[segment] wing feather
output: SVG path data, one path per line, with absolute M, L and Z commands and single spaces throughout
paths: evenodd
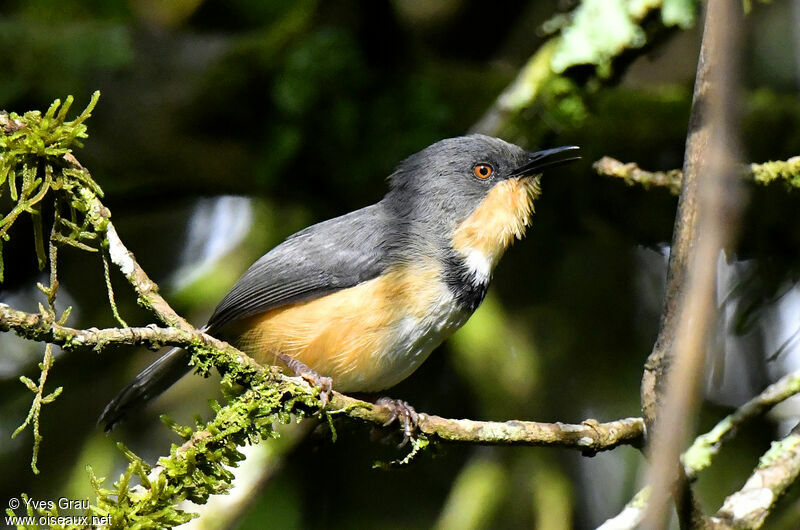
M 379 275 L 387 266 L 389 250 L 385 240 L 387 214 L 379 203 L 309 227 L 295 234 L 257 260 L 237 282 L 216 308 L 208 323 L 211 331 L 219 330 L 231 322 L 289 304 L 310 300 L 356 285 Z

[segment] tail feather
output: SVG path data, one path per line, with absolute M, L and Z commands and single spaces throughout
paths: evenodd
M 189 365 L 190 353 L 180 348 L 173 348 L 137 375 L 135 379 L 122 390 L 105 408 L 98 420 L 98 424 L 105 424 L 104 430 L 108 432 L 129 413 L 140 408 L 171 386 L 191 370 Z

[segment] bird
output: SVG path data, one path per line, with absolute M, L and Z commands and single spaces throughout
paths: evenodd
M 535 200 L 540 196 L 541 171 L 577 160 L 580 156 L 557 157 L 580 148 L 565 146 L 531 152 L 501 139 L 474 134 L 440 140 L 403 160 L 388 178 L 389 190 L 379 202 L 308 227 L 292 235 L 254 262 L 219 303 L 202 331 L 230 343 L 264 365 L 282 365 L 329 391 L 369 393 L 388 389 L 411 375 L 444 340 L 465 324 L 484 299 L 498 261 L 515 239 L 521 239 L 532 220 Z M 108 404 L 98 420 L 108 431 L 129 413 L 151 400 L 190 371 L 188 351 L 175 347 L 145 369 Z M 402 401 L 382 399 L 392 412 L 392 418 L 403 420 L 407 437 L 417 417 L 413 407 Z

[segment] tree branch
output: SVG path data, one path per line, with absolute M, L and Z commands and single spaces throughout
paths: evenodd
M 740 407 L 732 414 L 726 417 L 705 434 L 697 437 L 692 445 L 681 457 L 686 478 L 690 481 L 696 479 L 699 473 L 709 467 L 713 458 L 720 452 L 722 443 L 733 436 L 739 428 L 749 421 L 760 416 L 777 404 L 795 395 L 800 393 L 800 370 L 785 376 L 765 389 L 758 395 Z M 606 521 L 600 528 L 607 530 L 626 530 L 635 528 L 643 519 L 648 506 L 651 488 L 648 486 L 639 491 L 618 515 Z M 746 501 L 745 497 L 740 496 L 736 498 L 730 496 L 730 503 L 726 503 L 732 511 L 737 501 Z M 718 520 L 711 519 L 715 527 L 726 528 L 725 524 Z M 769 452 L 761 457 L 762 462 L 770 460 Z
M 614 78 L 613 72 L 619 73 L 631 58 L 632 50 L 642 53 L 653 43 L 672 28 L 678 26 L 685 28 L 694 24 L 696 8 L 690 2 L 679 6 L 674 3 L 671 13 L 663 11 L 662 1 L 654 0 L 633 8 L 624 4 L 608 4 L 605 9 L 617 23 L 615 32 L 596 32 L 596 14 L 592 6 L 584 3 L 577 6 L 569 16 L 557 15 L 543 25 L 543 29 L 551 33 L 560 32 L 539 47 L 520 70 L 516 78 L 496 99 L 491 106 L 471 128 L 470 132 L 499 137 L 502 129 L 516 116 L 545 98 L 553 91 L 547 85 L 555 81 L 568 79 L 563 73 L 573 67 L 590 65 L 595 71 L 595 80 L 606 83 Z M 663 25 L 644 25 L 643 20 L 660 9 Z
M 636 445 L 642 442 L 643 424 L 641 418 L 630 418 L 604 423 L 589 419 L 580 424 L 548 423 L 515 420 L 506 422 L 477 421 L 465 419 L 447 419 L 434 415 L 420 414 L 418 430 L 423 434 L 448 442 L 508 445 L 553 446 L 572 448 L 591 453 L 612 449 L 620 445 Z M 12 331 L 27 339 L 60 345 L 66 349 L 85 347 L 101 350 L 112 345 L 143 345 L 155 350 L 165 345 L 185 347 L 194 353 L 198 349 L 209 349 L 245 366 L 262 377 L 268 377 L 279 385 L 286 382 L 296 385 L 302 380 L 272 371 L 258 364 L 246 355 L 228 344 L 198 330 L 187 330 L 150 326 L 137 328 L 77 329 L 58 324 L 47 315 L 27 313 L 0 303 L 0 331 Z M 388 408 L 352 398 L 334 391 L 325 412 L 329 414 L 342 414 L 382 426 L 392 415 Z M 301 384 L 303 397 L 316 397 L 316 392 L 310 386 Z
M 419 428 L 422 433 L 434 436 L 440 440 L 450 442 L 474 442 L 486 444 L 544 446 L 562 447 L 578 449 L 589 455 L 614 448 L 621 445 L 639 445 L 643 439 L 643 421 L 639 418 L 627 418 L 605 423 L 600 423 L 590 418 L 580 424 L 548 423 L 515 420 L 504 422 L 479 421 L 464 419 L 456 420 L 425 414 L 420 414 Z
M 78 197 L 85 206 L 87 218 L 96 232 L 105 236 L 105 241 L 108 246 L 108 251 L 112 261 L 120 270 L 137 294 L 139 303 L 154 313 L 158 319 L 167 324 L 188 331 L 195 329 L 191 324 L 175 312 L 159 293 L 157 284 L 152 281 L 136 260 L 133 254 L 123 244 L 110 218 L 112 213 L 101 202 L 95 193 L 90 189 L 83 187 L 78 190 Z M 70 152 L 63 157 L 69 168 L 90 174 Z
M 759 464 L 742 489 L 727 497 L 719 511 L 711 518 L 711 522 L 716 524 L 721 528 L 746 528 L 751 529 L 760 528 L 778 500 L 800 475 L 800 433 L 796 430 L 781 441 L 773 442 L 771 447 L 761 458 Z
M 684 173 L 679 169 L 664 171 L 649 171 L 641 169 L 635 162 L 625 163 L 611 157 L 605 156 L 593 164 L 593 168 L 599 175 L 603 176 L 623 179 L 627 185 L 632 186 L 636 184 L 642 185 L 646 189 L 653 187 L 665 187 L 674 195 L 679 194 Z M 788 187 L 800 188 L 800 156 L 796 156 L 784 161 L 771 161 L 763 163 L 752 163 L 740 169 L 744 179 L 765 185 L 777 182 L 784 182 Z
M 684 174 L 669 265 L 667 291 L 661 328 L 654 348 L 646 363 L 642 386 L 642 404 L 649 435 L 648 455 L 652 459 L 647 481 L 652 487 L 650 503 L 645 524 L 648 528 L 665 528 L 669 493 L 674 491 L 679 514 L 688 513 L 689 517 L 681 522 L 691 526 L 703 515 L 695 513 L 690 491 L 679 489 L 689 487 L 678 461 L 685 436 L 692 431 L 698 401 L 706 347 L 713 326 L 716 265 L 720 251 L 731 240 L 740 204 L 734 160 L 738 152 L 735 121 L 737 84 L 735 79 L 739 6 L 724 0 L 709 0 L 707 8 L 685 155 Z
M 800 393 L 800 371 L 796 371 L 785 376 L 768 387 L 757 396 L 740 407 L 733 413 L 722 420 L 710 431 L 696 438 L 692 445 L 684 453 L 681 458 L 688 477 L 693 480 L 699 472 L 709 467 L 714 456 L 719 453 L 723 441 L 733 436 L 739 428 L 749 421 L 760 416 L 777 404 L 795 395 Z

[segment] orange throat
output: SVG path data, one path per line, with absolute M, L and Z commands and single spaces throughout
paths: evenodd
M 465 258 L 468 266 L 480 276 L 485 276 L 487 281 L 500 258 L 515 239 L 520 239 L 525 235 L 526 229 L 530 224 L 534 208 L 533 201 L 540 195 L 539 176 L 507 179 L 495 185 L 471 215 L 456 227 L 453 238 L 453 248 Z

